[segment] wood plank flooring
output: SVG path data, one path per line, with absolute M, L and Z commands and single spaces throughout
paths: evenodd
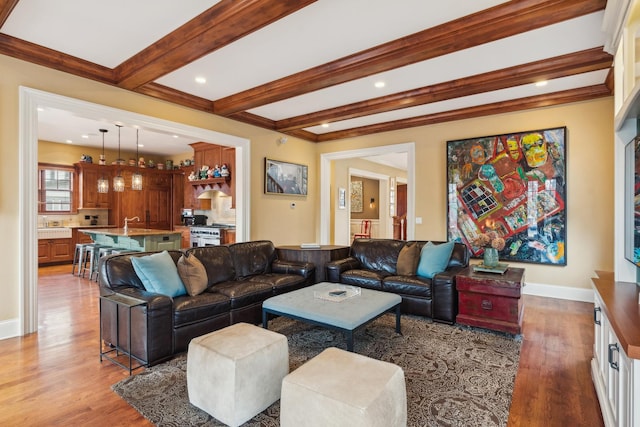
M 39 285 L 39 332 L 22 338 L 13 338 L 0 341 L 0 426 L 85 426 L 147 426 L 152 425 L 112 391 L 109 386 L 129 376 L 126 371 L 108 362 L 99 362 L 98 284 L 70 275 L 70 265 L 40 268 Z M 592 304 L 529 296 L 524 296 L 525 305 L 522 350 L 508 426 L 604 426 L 589 370 L 593 339 Z

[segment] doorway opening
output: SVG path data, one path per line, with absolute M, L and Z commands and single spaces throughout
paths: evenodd
M 408 161 L 406 174 L 407 194 L 406 201 L 407 239 L 412 239 L 415 231 L 415 142 L 405 143 L 337 152 L 320 154 L 320 207 L 319 240 L 321 244 L 330 244 L 333 235 L 333 243 L 339 245 L 350 245 L 349 209 L 341 209 L 331 202 L 338 198 L 338 193 L 341 189 L 348 188 L 348 180 L 340 178 L 341 182 L 336 182 L 333 169 L 333 162 L 339 160 L 360 158 L 370 156 L 397 153 L 406 153 Z
M 20 312 L 16 334 L 21 336 L 37 331 L 38 323 L 37 290 L 38 276 L 37 253 L 37 199 L 38 135 L 38 108 L 55 108 L 73 112 L 83 117 L 114 122 L 125 120 L 149 128 L 154 128 L 165 132 L 181 134 L 218 144 L 235 147 L 236 161 L 236 215 L 237 219 L 236 232 L 238 241 L 247 240 L 249 235 L 249 219 L 250 145 L 247 139 L 136 113 L 20 86 L 19 93 L 19 167 L 24 172 L 19 175 L 20 198 L 19 203 L 20 230 L 19 259 L 19 280 Z

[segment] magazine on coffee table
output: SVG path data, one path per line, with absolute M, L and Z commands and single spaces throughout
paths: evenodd
M 326 300 L 334 302 L 340 302 L 352 297 L 357 296 L 361 294 L 361 288 L 356 286 L 336 284 L 336 286 L 324 291 L 314 291 L 314 297 L 320 299 Z

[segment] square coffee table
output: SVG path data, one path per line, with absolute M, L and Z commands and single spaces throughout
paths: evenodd
M 311 286 L 269 298 L 263 302 L 262 316 L 264 328 L 268 328 L 268 315 L 273 314 L 287 317 L 308 323 L 340 331 L 345 334 L 347 341 L 347 351 L 353 351 L 353 337 L 356 330 L 379 317 L 388 311 L 395 310 L 396 318 L 396 332 L 401 334 L 400 311 L 401 296 L 395 294 L 366 289 L 361 289 L 359 294 L 340 301 L 334 301 L 315 297 L 316 293 L 326 293 L 337 288 L 341 284 L 322 282 Z

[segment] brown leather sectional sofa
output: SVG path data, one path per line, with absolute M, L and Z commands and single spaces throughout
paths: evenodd
M 464 244 L 455 243 L 446 271 L 436 274 L 432 279 L 411 274 L 399 275 L 397 269 L 399 255 L 404 245 L 415 244 L 419 252 L 428 241 L 407 241 L 388 239 L 356 239 L 351 245 L 349 258 L 329 262 L 326 267 L 328 280 L 332 282 L 353 285 L 365 288 L 396 293 L 402 297 L 401 309 L 403 313 L 420 315 L 433 318 L 434 321 L 453 324 L 458 311 L 458 296 L 455 285 L 455 275 L 469 265 L 469 252 Z M 437 245 L 446 242 L 432 242 Z
M 211 246 L 188 249 L 184 251 L 168 251 L 175 264 L 184 253 L 194 254 L 202 263 L 207 273 L 208 288 L 200 295 L 171 297 L 147 291 L 132 266 L 131 258 L 151 254 L 145 253 L 111 255 L 101 259 L 99 267 L 99 283 L 102 295 L 117 293 L 134 297 L 146 301 L 145 305 L 133 308 L 131 314 L 131 347 L 133 355 L 153 365 L 169 358 L 176 353 L 186 351 L 191 339 L 238 322 L 261 323 L 261 303 L 269 297 L 314 284 L 315 268 L 314 264 L 279 260 L 272 241 L 251 241 L 222 246 Z M 103 338 L 107 343 L 115 343 L 118 338 L 121 347 L 128 342 L 128 317 L 122 306 L 117 314 L 114 304 L 102 304 L 101 323 Z M 119 315 L 119 333 L 115 325 Z

